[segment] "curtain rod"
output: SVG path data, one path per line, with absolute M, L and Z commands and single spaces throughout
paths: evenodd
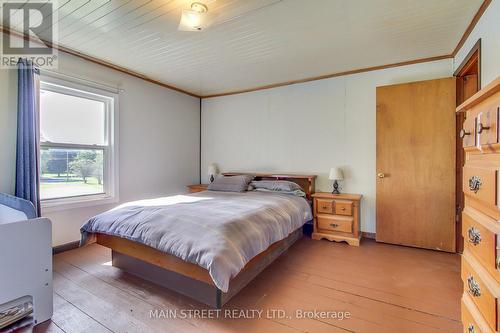
M 110 92 L 117 93 L 121 93 L 125 92 L 125 90 L 121 88 L 117 87 L 86 79 L 81 78 L 58 72 L 45 69 L 40 69 L 40 74 L 50 76 L 56 78 L 67 78 L 82 84 L 87 85 L 91 87 L 98 88 L 109 91 Z

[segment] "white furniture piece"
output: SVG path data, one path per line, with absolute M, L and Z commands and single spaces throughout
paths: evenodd
M 32 312 L 33 321 L 35 325 L 51 318 L 53 310 L 52 263 L 52 230 L 51 221 L 46 218 L 37 218 L 33 205 L 28 201 L 0 193 L 0 265 L 1 269 L 0 278 L 0 322 L 9 322 L 9 315 L 13 321 L 17 317 L 22 318 L 24 312 Z

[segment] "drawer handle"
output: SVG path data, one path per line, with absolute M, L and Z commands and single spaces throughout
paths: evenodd
M 469 290 L 469 292 L 472 296 L 477 297 L 481 296 L 481 292 L 480 287 L 476 280 L 472 277 L 474 276 L 469 276 L 467 279 L 468 286 Z
M 338 227 L 340 225 L 333 223 L 331 223 L 330 226 L 334 228 Z
M 341 210 L 344 211 L 347 209 L 344 207 L 342 207 Z
M 468 333 L 476 333 L 476 332 L 475 328 L 473 324 L 469 324 L 468 327 Z
M 469 189 L 475 193 L 477 193 L 482 185 L 482 181 L 480 177 L 478 176 L 472 176 L 469 180 Z
M 472 227 L 468 229 L 468 234 L 469 242 L 473 244 L 474 245 L 478 245 L 481 241 L 481 236 L 480 232 L 476 228 Z
M 465 129 L 461 129 L 459 133 L 459 137 L 462 139 L 471 134 L 471 133 L 466 131 Z
M 485 126 L 481 123 L 478 123 L 477 127 L 477 131 L 479 135 L 480 134 L 485 130 L 489 130 L 490 128 L 490 126 Z
M 330 207 L 327 206 L 322 206 L 322 209 L 326 210 Z

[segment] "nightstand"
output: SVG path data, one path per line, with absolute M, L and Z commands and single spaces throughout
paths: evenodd
M 204 191 L 207 189 L 208 185 L 209 184 L 192 184 L 194 185 L 189 185 L 187 186 L 189 193 L 194 193 Z
M 319 192 L 313 194 L 314 228 L 312 239 L 319 240 L 323 238 L 333 241 L 339 242 L 344 241 L 350 245 L 359 246 L 361 235 L 359 228 L 360 210 L 360 202 L 363 195 L 353 194 L 335 194 Z

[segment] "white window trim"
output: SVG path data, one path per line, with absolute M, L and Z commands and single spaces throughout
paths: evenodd
M 106 137 L 109 141 L 106 146 L 70 144 L 66 146 L 73 148 L 102 149 L 106 151 L 104 163 L 104 171 L 105 177 L 103 177 L 105 193 L 101 194 L 76 196 L 72 197 L 42 200 L 41 205 L 44 213 L 63 210 L 115 203 L 119 201 L 118 137 L 119 95 L 109 89 L 105 89 L 102 85 L 86 83 L 82 84 L 79 80 L 66 78 L 62 79 L 53 74 L 45 75 L 42 73 L 40 79 L 40 88 L 50 90 L 56 92 L 66 92 L 71 89 L 73 95 L 88 98 L 92 98 L 91 95 L 95 95 L 95 99 L 107 103 L 106 122 Z M 41 147 L 64 147 L 66 144 L 50 143 L 41 143 Z

